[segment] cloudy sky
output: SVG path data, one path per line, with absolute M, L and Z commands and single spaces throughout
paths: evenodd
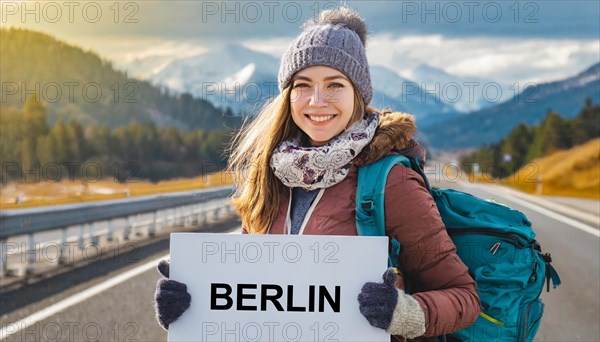
M 595 0 L 585 1 L 512 1 L 345 1 L 348 5 L 358 10 L 366 19 L 370 32 L 367 48 L 369 61 L 373 64 L 383 65 L 408 78 L 415 67 L 424 63 L 458 76 L 474 76 L 496 80 L 503 83 L 551 81 L 575 74 L 600 60 L 600 2 Z M 144 1 L 2 1 L 1 26 L 18 26 L 46 32 L 66 41 L 94 51 L 120 65 L 132 59 L 155 55 L 174 56 L 187 56 L 201 53 L 227 43 L 236 43 L 279 57 L 299 31 L 302 23 L 324 8 L 338 6 L 341 2 L 303 1 Z

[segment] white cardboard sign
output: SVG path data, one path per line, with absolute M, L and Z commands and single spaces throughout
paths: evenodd
M 172 279 L 185 283 L 192 299 L 190 308 L 169 327 L 169 341 L 389 341 L 390 337 L 384 330 L 372 327 L 360 312 L 357 297 L 364 283 L 368 281 L 382 282 L 381 277 L 387 266 L 387 253 L 388 241 L 386 237 L 361 237 L 339 236 L 216 234 L 205 233 L 173 233 L 171 237 L 170 253 L 171 263 L 170 275 Z

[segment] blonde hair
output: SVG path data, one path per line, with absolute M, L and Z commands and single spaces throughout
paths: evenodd
M 270 160 L 274 149 L 282 142 L 292 137 L 296 137 L 301 131 L 292 119 L 290 103 L 291 85 L 283 89 L 281 93 L 270 102 L 265 105 L 253 121 L 244 123 L 240 131 L 231 142 L 228 166 L 228 171 L 233 173 L 236 189 L 231 200 L 241 218 L 243 227 L 248 233 L 259 234 L 267 233 L 278 212 L 280 203 L 280 192 L 286 188 L 281 181 L 277 179 L 270 167 Z M 367 111 L 376 109 L 366 106 L 362 97 L 357 88 L 353 86 L 355 103 L 353 112 L 348 125 L 362 119 Z

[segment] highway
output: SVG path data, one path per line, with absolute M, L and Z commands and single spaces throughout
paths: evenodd
M 132 258 L 110 258 L 13 291 L 2 293 L 0 300 L 0 321 L 5 341 L 166 341 L 167 333 L 156 323 L 152 301 L 156 282 L 160 277 L 154 266 L 159 259 L 168 256 L 168 238 L 145 246 Z M 465 191 L 483 198 L 491 198 L 525 213 L 532 223 L 543 251 L 552 253 L 553 264 L 561 276 L 562 285 L 548 293 L 544 290 L 542 297 L 545 304 L 545 313 L 536 340 L 543 341 L 600 341 L 600 240 L 597 235 L 598 225 L 580 221 L 555 213 L 550 216 L 534 204 L 529 204 L 493 186 L 461 183 L 429 175 L 433 185 Z M 239 221 L 233 220 L 212 228 L 210 232 L 235 232 L 239 227 Z

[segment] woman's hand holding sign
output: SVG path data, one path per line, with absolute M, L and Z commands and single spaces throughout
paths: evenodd
M 161 326 L 166 330 L 168 330 L 170 324 L 176 320 L 189 308 L 191 301 L 191 297 L 187 290 L 187 286 L 180 282 L 170 279 L 169 278 L 170 264 L 165 260 L 161 260 L 158 266 L 158 270 L 163 277 L 157 283 L 155 295 L 155 310 L 157 318 Z
M 406 338 L 414 338 L 423 335 L 425 331 L 425 321 L 424 312 L 418 301 L 395 286 L 398 273 L 397 269 L 389 267 L 383 276 L 383 283 L 378 283 L 368 282 L 364 284 L 358 298 L 360 311 L 372 326 L 380 328 L 385 330 L 392 335 L 400 335 Z

